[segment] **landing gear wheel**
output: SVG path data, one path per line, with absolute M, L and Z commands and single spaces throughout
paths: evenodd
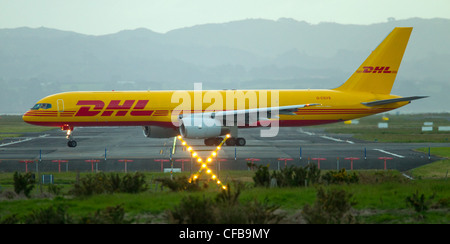
M 214 144 L 215 146 L 219 146 L 223 139 L 224 138 L 218 137 L 216 138 L 215 139 L 215 143 Z
M 213 146 L 214 144 L 214 138 L 206 138 L 208 139 L 204 139 L 204 144 L 207 146 Z
M 223 138 L 219 137 L 215 137 L 217 138 L 210 138 L 204 139 L 204 144 L 207 146 L 217 146 L 222 142 Z
M 235 146 L 236 144 L 236 139 L 234 138 L 230 138 L 228 139 L 227 139 L 225 143 L 226 143 L 227 146 Z
M 68 144 L 68 147 L 76 147 L 77 146 L 77 142 L 74 140 L 69 140 L 67 144 Z
M 243 138 L 236 138 L 236 142 L 235 142 L 237 146 L 245 146 L 246 144 L 246 140 Z

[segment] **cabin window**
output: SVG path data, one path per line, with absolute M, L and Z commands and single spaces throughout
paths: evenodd
M 47 103 L 39 103 L 35 105 L 30 109 L 32 110 L 45 109 L 49 109 L 53 106 L 51 104 Z

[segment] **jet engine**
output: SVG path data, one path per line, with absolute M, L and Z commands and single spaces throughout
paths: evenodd
M 223 127 L 219 121 L 215 119 L 211 118 L 197 118 L 188 117 L 180 119 L 180 131 L 181 135 L 185 138 L 212 138 L 227 134 L 231 131 L 227 127 Z
M 168 138 L 177 136 L 179 134 L 177 130 L 173 128 L 169 128 L 157 126 L 143 126 L 143 133 L 145 137 L 152 138 Z

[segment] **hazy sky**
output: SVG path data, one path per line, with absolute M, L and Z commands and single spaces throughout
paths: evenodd
M 276 20 L 283 17 L 290 18 L 315 24 L 322 22 L 335 22 L 345 24 L 368 24 L 384 22 L 390 17 L 398 19 L 405 19 L 413 17 L 430 18 L 450 18 L 450 0 L 290 0 L 0 0 L 0 28 L 33 27 L 46 27 L 73 31 L 86 34 L 99 35 L 113 33 L 126 29 L 134 29 L 143 27 L 157 32 L 164 33 L 174 29 L 208 23 L 220 23 L 251 18 L 259 18 Z

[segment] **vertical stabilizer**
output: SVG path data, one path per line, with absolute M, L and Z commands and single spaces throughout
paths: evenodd
M 388 35 L 346 82 L 334 90 L 343 91 L 368 92 L 378 94 L 390 94 L 394 82 L 410 36 L 413 27 L 397 27 Z

